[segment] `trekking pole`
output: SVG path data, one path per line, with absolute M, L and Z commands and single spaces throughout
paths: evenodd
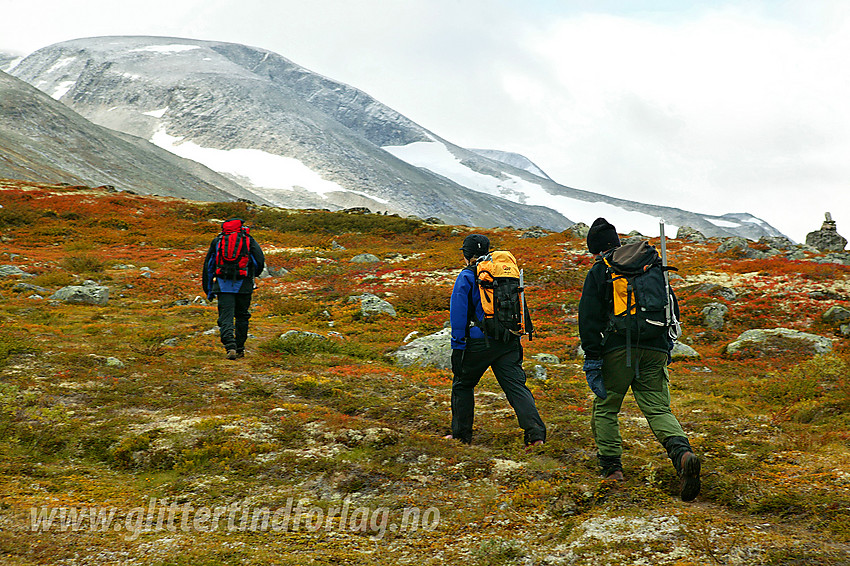
M 665 230 L 665 223 L 663 219 L 660 219 L 660 239 L 662 267 L 667 295 L 666 299 L 665 314 L 668 327 L 668 335 L 671 340 L 676 341 L 681 335 L 681 328 L 679 323 L 675 316 L 671 294 L 672 293 L 669 281 L 669 275 L 667 257 Z
M 524 283 L 523 268 L 519 272 L 520 311 L 521 327 L 524 331 L 526 327 L 525 312 Z M 529 331 L 529 340 L 531 340 L 531 334 Z

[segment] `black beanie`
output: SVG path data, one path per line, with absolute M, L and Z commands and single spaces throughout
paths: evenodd
M 594 254 L 598 254 L 613 248 L 620 246 L 620 241 L 617 233 L 615 227 L 604 219 L 600 217 L 594 221 L 588 232 L 587 239 L 588 250 Z
M 490 244 L 489 240 L 486 236 L 478 234 L 470 234 L 464 240 L 461 249 L 465 258 L 469 259 L 473 257 L 482 257 L 488 253 Z

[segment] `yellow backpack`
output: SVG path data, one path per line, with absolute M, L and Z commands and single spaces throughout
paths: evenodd
M 483 324 L 479 324 L 473 315 L 473 325 L 481 327 L 485 337 L 489 335 L 506 342 L 511 336 L 520 336 L 527 334 L 531 341 L 533 333 L 533 325 L 525 298 L 523 272 L 518 266 L 515 257 L 508 251 L 494 251 L 478 260 L 474 268 L 484 314 Z

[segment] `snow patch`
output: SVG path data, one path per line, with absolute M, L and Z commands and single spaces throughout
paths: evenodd
M 75 85 L 76 81 L 62 81 L 57 87 L 51 95 L 51 97 L 57 100 L 61 99 L 71 88 Z
M 23 57 L 19 57 L 17 58 L 12 60 L 8 62 L 7 66 L 5 68 L 1 69 L 3 72 L 9 73 L 25 58 Z
M 726 228 L 739 228 L 741 225 L 738 223 L 728 221 L 719 219 L 715 219 L 707 217 L 705 219 L 711 223 L 719 227 Z
M 175 44 L 168 45 L 158 45 L 148 46 L 131 50 L 133 52 L 152 52 L 164 54 L 169 54 L 183 52 L 196 49 L 200 49 L 200 46 L 195 45 Z
M 74 57 L 60 57 L 45 73 L 46 76 L 68 65 L 77 59 Z
M 325 198 L 329 192 L 348 192 L 367 197 L 383 204 L 387 204 L 386 200 L 357 191 L 350 191 L 331 181 L 326 180 L 297 159 L 273 154 L 259 150 L 242 148 L 223 150 L 202 147 L 181 137 L 170 136 L 161 128 L 150 138 L 152 143 L 179 156 L 201 163 L 220 173 L 224 173 L 243 178 L 258 188 L 291 191 L 301 189 L 314 193 Z M 263 195 L 273 201 L 273 191 L 263 191 Z
M 150 116 L 157 118 L 162 118 L 169 108 L 165 107 L 160 109 L 146 112 L 142 113 L 145 115 Z
M 469 189 L 499 197 L 513 202 L 547 207 L 556 211 L 575 222 L 583 222 L 590 225 L 595 218 L 602 216 L 617 227 L 621 234 L 635 229 L 645 235 L 655 235 L 659 228 L 659 218 L 644 213 L 629 211 L 607 203 L 586 201 L 549 193 L 543 186 L 506 173 L 504 179 L 476 172 L 464 165 L 444 144 L 437 142 L 415 142 L 404 146 L 386 146 L 382 148 L 398 158 L 415 166 L 421 167 L 448 178 Z M 675 234 L 679 226 L 668 224 L 670 231 Z

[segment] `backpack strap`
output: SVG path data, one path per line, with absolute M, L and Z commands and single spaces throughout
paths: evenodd
M 480 324 L 476 317 L 475 306 L 473 295 L 474 292 L 481 292 L 478 288 L 477 271 L 476 264 L 471 264 L 463 268 L 472 272 L 473 282 L 468 296 L 467 307 L 467 322 L 465 332 L 467 340 L 470 338 L 470 326 L 478 327 L 484 336 L 486 347 L 490 347 L 488 336 L 483 324 Z

